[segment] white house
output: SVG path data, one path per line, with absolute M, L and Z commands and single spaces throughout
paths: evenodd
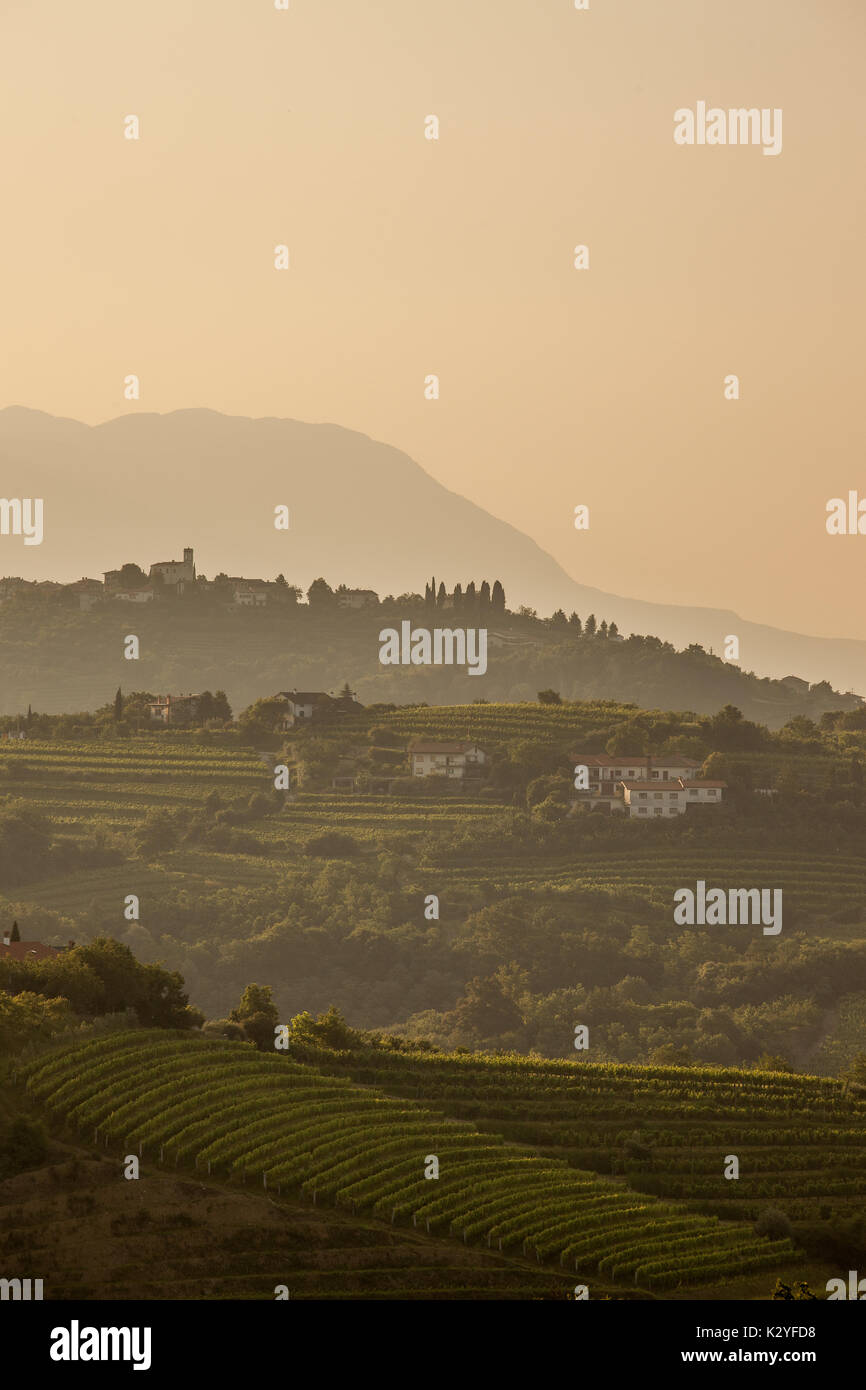
M 287 707 L 280 726 L 283 731 L 293 728 L 296 724 L 311 720 L 329 709 L 334 703 L 331 696 L 321 691 L 294 691 L 278 692 L 275 698 L 284 702 Z
M 268 604 L 269 593 L 267 585 L 259 581 L 252 580 L 250 581 L 237 581 L 233 590 L 233 600 L 236 605 L 248 607 L 264 607 Z
M 486 763 L 487 757 L 483 749 L 475 742 L 447 742 L 415 741 L 410 746 L 409 751 L 412 775 L 418 777 L 436 775 L 454 778 L 462 778 L 474 768 Z
M 630 816 L 663 817 L 684 814 L 692 804 L 720 804 L 727 783 L 720 781 L 689 779 L 681 777 L 677 781 L 625 780 L 622 784 L 623 800 Z
M 626 780 L 640 780 L 662 784 L 677 783 L 679 779 L 693 780 L 701 766 L 700 761 L 681 754 L 656 756 L 644 754 L 596 755 L 572 753 L 573 767 L 585 765 L 588 771 L 589 790 L 583 793 L 583 797 L 597 797 L 618 798 L 622 796 L 621 783 Z

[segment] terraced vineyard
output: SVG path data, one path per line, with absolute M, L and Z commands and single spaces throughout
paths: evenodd
M 721 1068 L 656 1068 L 472 1056 L 385 1052 L 337 1053 L 302 1048 L 301 1053 L 310 1062 L 397 1097 L 422 1097 L 452 1116 L 585 1170 L 624 1178 L 634 1190 L 677 1201 L 693 1212 L 751 1220 L 769 1204 L 784 1211 L 792 1220 L 815 1220 L 824 1205 L 840 1216 L 858 1215 L 866 1199 L 866 1096 L 850 1094 L 838 1080 Z M 723 1175 L 728 1154 L 739 1158 L 739 1178 L 727 1180 Z
M 498 804 L 457 795 L 423 799 L 381 795 L 312 793 L 302 792 L 296 794 L 280 815 L 278 828 L 266 830 L 263 837 L 267 843 L 286 836 L 286 830 L 292 838 L 336 830 L 362 840 L 386 834 L 419 836 L 431 829 L 450 829 L 462 821 L 492 829 L 507 825 L 511 813 Z
M 557 741 L 563 738 L 590 738 L 633 715 L 637 707 L 609 700 L 588 700 L 568 705 L 541 705 L 536 702 L 476 704 L 444 706 L 406 706 L 376 714 L 376 723 L 386 725 L 400 735 L 438 739 L 470 739 L 496 744 L 519 740 Z
M 679 843 L 675 846 L 642 844 L 636 840 L 629 850 L 572 854 L 566 862 L 546 860 L 539 863 L 475 863 L 470 867 L 448 866 L 449 879 L 455 884 L 489 892 L 547 887 L 567 889 L 594 887 L 610 890 L 623 889 L 650 896 L 669 908 L 675 890 L 704 879 L 708 887 L 731 888 L 758 884 L 783 889 L 785 905 L 825 916 L 830 904 L 834 911 L 866 905 L 866 856 L 831 854 L 805 861 L 803 855 L 772 847 L 755 850 L 716 850 L 707 846 L 695 851 Z
M 148 1030 L 109 1035 L 71 1049 L 40 1056 L 17 1073 L 34 1099 L 96 1142 L 114 1143 L 167 1166 L 190 1165 L 204 1173 L 257 1182 L 276 1195 L 301 1192 L 318 1204 L 331 1202 L 350 1211 L 368 1211 L 390 1224 L 410 1222 L 425 1233 L 450 1233 L 501 1252 L 552 1260 L 583 1275 L 623 1281 L 646 1290 L 667 1290 L 737 1278 L 754 1271 L 783 1272 L 797 1254 L 790 1241 L 759 1240 L 745 1223 L 725 1223 L 636 1192 L 620 1181 L 579 1170 L 556 1155 L 543 1155 L 449 1115 L 450 1103 L 430 1108 L 415 1099 L 400 1099 L 293 1059 L 260 1054 L 245 1046 Z M 435 1155 L 439 1178 L 425 1177 Z M 436 1071 L 425 1073 L 436 1099 Z M 489 1084 L 500 1085 L 495 1066 Z
M 0 791 L 21 798 L 47 815 L 59 831 L 92 823 L 107 828 L 129 828 L 154 809 L 196 808 L 211 790 L 228 799 L 270 789 L 273 785 L 270 773 L 253 751 L 164 743 L 155 738 L 124 742 L 94 743 L 29 742 L 24 746 L 9 745 L 0 751 Z

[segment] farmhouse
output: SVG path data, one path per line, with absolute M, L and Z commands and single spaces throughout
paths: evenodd
M 35 941 L 12 941 L 9 932 L 5 931 L 0 945 L 0 961 L 5 960 L 30 961 L 51 958 L 61 954 L 57 948 Z
M 700 804 L 720 804 L 726 783 L 698 779 L 701 762 L 682 754 L 658 755 L 639 754 L 610 756 L 573 753 L 571 757 L 575 768 L 586 766 L 588 787 L 577 791 L 576 804 L 588 804 L 593 808 L 606 806 L 610 811 L 624 812 L 632 816 L 667 816 L 685 813 L 689 806 Z
M 676 782 L 681 778 L 688 780 L 694 778 L 701 765 L 698 760 L 682 755 L 653 756 L 645 754 L 618 755 L 614 756 L 572 753 L 573 766 L 587 766 L 589 787 L 582 796 L 614 798 L 622 797 L 621 784 L 627 778 L 659 783 Z
M 624 780 L 621 785 L 624 805 L 630 816 L 668 816 L 684 814 L 690 805 L 703 804 L 720 804 L 726 783 L 722 781 L 700 780 L 680 777 L 676 782 L 670 781 Z
M 418 777 L 434 775 L 461 778 L 487 762 L 487 755 L 476 742 L 446 742 L 414 741 L 409 748 L 412 775 Z
M 379 602 L 378 594 L 374 591 L 363 589 L 347 589 L 339 588 L 336 592 L 337 607 L 356 609 L 378 606 Z
M 174 727 L 191 725 L 199 713 L 200 695 L 188 694 L 175 696 L 170 695 L 160 696 L 149 705 L 150 717 L 152 722 Z
M 252 607 L 259 608 L 267 605 L 269 597 L 269 585 L 260 580 L 248 580 L 237 578 L 230 581 L 233 585 L 233 601 L 235 605 L 242 607 Z
M 356 696 L 348 687 L 336 696 L 322 691 L 288 691 L 278 692 L 273 698 L 285 702 L 287 709 L 279 725 L 280 731 L 287 731 L 300 724 L 330 715 L 340 716 L 354 713 L 363 708 Z

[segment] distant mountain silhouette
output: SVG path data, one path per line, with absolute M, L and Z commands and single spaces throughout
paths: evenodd
M 278 572 L 305 588 L 319 574 L 331 583 L 373 588 L 382 595 L 421 590 L 432 573 L 447 583 L 501 579 L 511 608 L 524 603 L 546 614 L 559 607 L 616 621 L 621 632 L 652 633 L 681 647 L 695 641 L 721 654 L 728 633 L 740 637 L 740 666 L 766 676 L 795 674 L 814 682 L 826 679 L 839 688 L 866 692 L 866 642 L 801 635 L 750 622 L 726 610 L 659 604 L 609 594 L 574 580 L 529 537 L 441 485 L 401 450 L 339 426 L 281 419 L 233 417 L 202 409 L 129 414 L 94 427 L 18 406 L 0 411 L 0 459 L 4 497 L 43 497 L 45 538 L 41 546 L 25 546 L 20 537 L 0 536 L 0 574 L 69 581 L 135 560 L 146 569 L 151 562 L 180 557 L 184 546 L 194 545 L 199 573 L 273 578 Z M 284 533 L 273 528 L 274 508 L 281 503 L 290 507 L 291 529 Z

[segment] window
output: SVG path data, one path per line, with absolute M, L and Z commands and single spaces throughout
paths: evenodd
M 695 789 L 690 789 L 689 791 L 689 795 L 694 798 L 698 796 L 698 791 Z
M 654 809 L 654 815 L 658 816 L 662 816 L 664 813 L 664 807 L 658 807 Z
M 678 792 L 668 792 L 669 800 L 676 800 L 678 796 Z
M 648 808 L 643 806 L 638 808 L 638 813 L 641 815 L 646 815 L 648 811 Z
M 655 800 L 663 800 L 663 792 L 654 792 L 653 795 Z
M 709 789 L 707 794 L 711 797 L 715 797 L 718 795 L 718 791 L 715 789 Z
M 640 792 L 639 795 L 639 799 L 643 800 L 647 800 L 648 794 L 645 792 Z

